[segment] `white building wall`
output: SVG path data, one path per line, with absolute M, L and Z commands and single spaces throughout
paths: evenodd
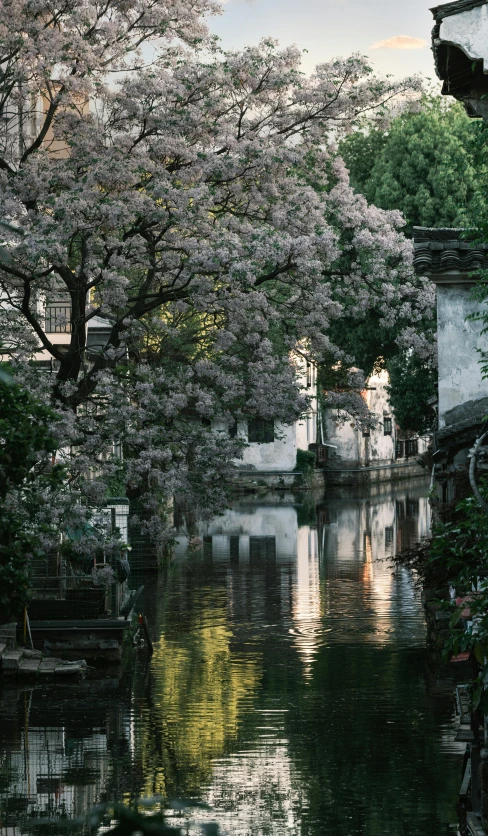
M 370 429 L 368 434 L 357 428 L 355 422 L 352 418 L 345 420 L 338 410 L 325 410 L 326 443 L 333 446 L 330 450 L 330 461 L 332 466 L 344 465 L 349 468 L 390 464 L 397 460 L 396 445 L 399 436 L 390 403 L 387 389 L 389 378 L 386 369 L 371 375 L 367 381 L 364 396 L 368 408 L 376 420 L 376 424 Z M 429 438 L 418 438 L 418 454 L 425 453 L 429 443 Z
M 326 421 L 327 443 L 335 445 L 336 449 L 331 451 L 332 458 L 347 463 L 352 467 L 373 464 L 391 463 L 395 457 L 396 430 L 386 387 L 388 383 L 388 374 L 384 370 L 369 377 L 364 395 L 367 406 L 376 419 L 376 424 L 366 436 L 357 428 L 353 419 L 344 421 L 338 410 L 326 410 Z M 391 421 L 391 435 L 385 435 L 385 417 Z
M 488 8 L 485 4 L 466 10 L 454 15 L 446 16 L 442 21 L 439 35 L 441 40 L 459 46 L 468 57 L 473 60 L 483 59 L 484 73 L 488 72 Z
M 304 356 L 299 355 L 295 360 L 299 382 L 303 390 L 310 398 L 310 410 L 308 414 L 292 425 L 286 425 L 276 422 L 275 427 L 275 441 L 266 443 L 250 442 L 244 451 L 241 466 L 255 469 L 264 472 L 288 472 L 293 471 L 296 465 L 297 449 L 308 450 L 310 444 L 317 442 L 317 370 L 315 365 L 308 363 Z M 238 425 L 238 436 L 247 442 L 247 425 L 244 421 Z
M 363 460 L 378 463 L 388 463 L 394 460 L 395 456 L 396 432 L 395 422 L 391 408 L 387 388 L 389 381 L 389 376 L 385 369 L 370 376 L 367 381 L 366 400 L 368 407 L 377 420 L 375 425 L 370 431 L 369 437 L 362 436 L 363 450 Z M 391 434 L 385 434 L 385 419 L 391 422 Z
M 295 423 L 287 426 L 277 423 L 275 427 L 275 441 L 267 443 L 250 443 L 244 451 L 242 462 L 243 466 L 252 467 L 259 471 L 288 471 L 293 470 L 296 464 L 297 432 Z M 247 441 L 247 431 L 245 423 L 239 433 Z
M 466 319 L 469 315 L 482 310 L 481 304 L 471 298 L 472 283 L 442 284 L 436 281 L 437 287 L 438 334 L 438 357 L 439 379 L 438 389 L 439 403 L 439 430 L 449 424 L 472 417 L 475 407 L 473 402 L 488 398 L 488 381 L 482 379 L 479 349 L 488 350 L 488 336 L 480 334 L 484 324 Z M 480 404 L 480 411 L 488 411 L 488 399 L 486 404 Z

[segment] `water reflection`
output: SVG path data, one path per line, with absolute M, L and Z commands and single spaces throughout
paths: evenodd
M 108 680 L 84 682 L 74 686 L 61 683 L 33 688 L 17 687 L 15 683 L 4 683 L 0 693 L 0 833 L 12 836 L 34 832 L 28 822 L 41 818 L 64 820 L 82 816 L 106 795 L 123 795 L 127 766 L 133 761 L 129 743 L 131 736 L 130 702 L 120 697 L 118 680 Z
M 212 809 L 196 816 L 219 821 L 223 833 L 244 836 L 295 834 L 299 836 L 429 836 L 443 833 L 454 819 L 461 757 L 458 744 L 452 744 L 453 705 L 450 691 L 432 687 L 426 673 L 425 628 L 421 606 L 409 575 L 384 558 L 428 533 L 429 517 L 425 483 L 413 483 L 366 492 L 333 493 L 324 500 L 279 494 L 242 499 L 220 517 L 199 526 L 202 550 L 187 554 L 188 537 L 181 531 L 173 564 L 160 584 L 147 584 L 146 605 L 157 640 L 149 668 L 141 654 L 135 676 L 60 688 L 0 692 L 0 835 L 16 836 L 30 832 L 27 821 L 32 813 L 74 816 L 104 797 L 129 800 L 140 795 L 193 798 L 206 801 Z

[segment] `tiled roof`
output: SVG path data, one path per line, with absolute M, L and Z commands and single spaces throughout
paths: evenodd
M 450 95 L 463 102 L 469 116 L 476 118 L 480 117 L 488 122 L 488 102 L 486 98 L 488 91 L 488 75 L 485 71 L 485 60 L 481 57 L 470 57 L 461 43 L 457 44 L 456 37 L 452 40 L 452 34 L 446 41 L 440 36 L 443 31 L 442 23 L 445 19 L 481 7 L 488 5 L 488 0 L 459 0 L 435 7 L 431 10 L 435 19 L 435 23 L 432 34 L 432 46 L 436 73 L 443 82 L 442 95 Z
M 469 231 L 461 229 L 435 229 L 414 227 L 414 265 L 416 273 L 423 275 L 449 272 L 453 271 L 466 274 L 475 271 L 488 269 L 488 243 L 479 243 L 475 241 L 469 241 Z
M 480 429 L 484 424 L 484 416 L 473 416 L 473 418 L 464 420 L 447 426 L 443 428 L 436 433 L 436 437 L 437 443 L 440 449 L 454 446 L 457 447 L 472 444 L 476 438 L 480 433 Z
M 487 5 L 488 0 L 455 0 L 455 2 L 448 3 L 432 8 L 431 11 L 436 21 L 439 21 L 446 17 L 461 13 L 480 6 Z

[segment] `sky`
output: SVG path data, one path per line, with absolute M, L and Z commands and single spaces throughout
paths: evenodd
M 398 77 L 419 73 L 428 78 L 436 80 L 430 44 L 433 19 L 429 8 L 442 3 L 436 0 L 342 0 L 224 0 L 222 16 L 210 20 L 210 29 L 221 38 L 223 47 L 233 49 L 255 44 L 263 37 L 272 36 L 284 45 L 294 44 L 304 51 L 303 70 L 309 73 L 317 64 L 338 56 L 345 57 L 356 51 L 367 55 L 376 71 Z

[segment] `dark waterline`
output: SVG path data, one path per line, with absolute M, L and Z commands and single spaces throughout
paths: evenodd
M 199 821 L 217 820 L 224 834 L 240 836 L 442 836 L 456 819 L 456 799 L 460 781 L 462 746 L 454 743 L 454 707 L 451 685 L 445 673 L 434 669 L 426 651 L 422 608 L 407 571 L 394 568 L 384 557 L 428 534 L 429 517 L 425 483 L 405 483 L 367 492 L 328 492 L 326 500 L 277 495 L 241 499 L 223 516 L 201 527 L 202 549 L 187 555 L 187 538 L 182 535 L 166 578 L 146 583 L 145 604 L 156 641 L 150 665 L 143 650 L 121 675 L 86 680 L 81 686 L 58 685 L 33 688 L 0 687 L 0 835 L 18 836 L 32 832 L 27 819 L 33 814 L 79 816 L 100 799 L 127 799 L 158 795 L 206 802 L 208 810 L 196 808 L 191 812 Z

